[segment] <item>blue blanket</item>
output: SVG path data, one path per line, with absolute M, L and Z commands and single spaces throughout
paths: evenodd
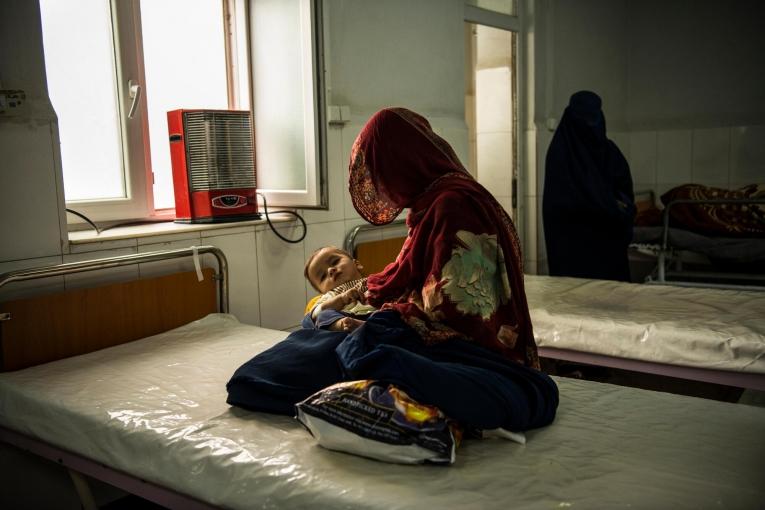
M 558 388 L 546 374 L 508 361 L 496 354 L 463 340 L 453 340 L 433 346 L 425 346 L 415 331 L 405 324 L 394 310 L 373 313 L 362 326 L 350 334 L 315 328 L 310 321 L 304 322 L 304 328 L 289 334 L 287 338 L 243 364 L 234 374 L 227 385 L 229 404 L 256 411 L 294 415 L 294 405 L 316 392 L 336 382 L 363 379 L 372 379 L 397 385 L 420 403 L 438 406 L 446 415 L 467 427 L 479 429 L 503 428 L 514 431 L 522 431 L 547 425 L 553 421 L 558 403 Z

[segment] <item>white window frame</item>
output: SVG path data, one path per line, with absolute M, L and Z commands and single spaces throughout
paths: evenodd
M 301 31 L 302 47 L 311 49 L 302 53 L 301 64 L 304 76 L 310 77 L 310 83 L 304 83 L 302 99 L 306 109 L 305 117 L 314 120 L 304 126 L 305 176 L 306 188 L 297 190 L 280 190 L 261 188 L 257 190 L 267 196 L 269 206 L 290 207 L 305 209 L 328 209 L 326 139 L 326 106 L 324 77 L 323 4 L 322 0 L 300 0 Z M 255 114 L 254 129 L 267 129 L 267 126 L 259 126 L 254 90 L 258 83 L 253 79 L 250 88 L 250 105 Z M 253 75 L 250 59 L 249 76 Z M 252 29 L 248 13 L 248 26 Z M 301 169 L 288 169 L 298 173 Z M 258 0 L 248 0 L 253 3 Z M 250 42 L 250 48 L 255 43 Z
M 95 221 L 141 218 L 152 216 L 153 209 L 153 195 L 152 184 L 149 178 L 150 162 L 147 127 L 148 123 L 145 98 L 138 88 L 138 104 L 132 119 L 126 119 L 133 101 L 130 95 L 130 80 L 140 88 L 144 81 L 143 74 L 140 24 L 135 24 L 140 18 L 139 4 L 138 0 L 110 0 L 112 17 L 117 89 L 122 153 L 122 173 L 125 186 L 126 198 L 91 200 L 66 201 L 67 207 L 78 211 Z M 80 219 L 70 215 L 68 219 L 70 223 L 80 223 Z
M 96 221 L 106 221 L 174 217 L 174 209 L 154 210 L 153 183 L 149 139 L 147 106 L 143 86 L 145 82 L 139 0 L 110 0 L 112 17 L 116 74 L 123 162 L 122 170 L 127 198 L 66 201 L 66 206 Z M 326 167 L 324 116 L 323 58 L 321 21 L 322 13 L 321 0 L 301 0 L 301 11 L 305 12 L 303 41 L 311 50 L 303 60 L 304 69 L 309 66 L 312 83 L 305 86 L 306 94 L 304 99 L 314 121 L 305 131 L 308 190 L 285 192 L 265 190 L 270 205 L 307 208 L 327 208 Z M 249 57 L 250 2 L 257 0 L 221 0 L 223 4 L 223 21 L 224 25 L 229 109 L 242 109 L 241 98 L 248 97 L 251 106 L 253 96 Z M 73 215 L 68 215 L 69 224 L 81 223 L 81 219 Z M 135 100 L 136 104 L 132 118 L 127 117 Z

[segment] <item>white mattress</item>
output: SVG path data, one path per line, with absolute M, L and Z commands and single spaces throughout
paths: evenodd
M 559 379 L 561 403 L 555 424 L 527 434 L 527 445 L 497 439 L 468 441 L 458 449 L 456 463 L 449 467 L 392 465 L 322 449 L 294 419 L 244 411 L 226 405 L 225 383 L 239 364 L 286 335 L 282 332 L 241 325 L 231 316 L 213 315 L 182 328 L 133 343 L 0 376 L 0 425 L 67 449 L 126 472 L 217 505 L 234 508 L 413 508 L 649 508 L 759 508 L 765 500 L 762 478 L 765 464 L 765 409 L 631 389 L 584 381 Z
M 601 280 L 525 275 L 526 290 L 537 346 L 572 350 L 638 360 L 701 368 L 764 374 L 765 370 L 765 292 L 692 288 L 662 285 L 643 285 Z

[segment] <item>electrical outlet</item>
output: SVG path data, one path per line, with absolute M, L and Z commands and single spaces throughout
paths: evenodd
M 8 116 L 20 113 L 23 109 L 23 106 L 26 102 L 26 96 L 24 91 L 20 90 L 0 90 L 0 116 Z

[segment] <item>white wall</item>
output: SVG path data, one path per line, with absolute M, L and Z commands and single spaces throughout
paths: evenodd
M 330 51 L 329 55 L 330 83 L 328 92 L 335 104 L 349 105 L 353 111 L 365 115 L 374 112 L 382 106 L 403 106 L 415 109 L 423 114 L 464 119 L 464 31 L 463 22 L 464 2 L 460 0 L 387 0 L 332 0 L 327 2 Z
M 13 14 L 0 16 L 0 88 L 8 90 L 23 90 L 26 94 L 26 102 L 14 112 L 0 115 L 0 229 L 0 262 L 35 257 L 53 257 L 61 255 L 63 192 L 56 171 L 56 144 L 57 136 L 56 119 L 47 97 L 41 33 L 37 1 L 9 0 L 3 3 L 4 12 Z
M 660 195 L 675 186 L 690 182 L 725 188 L 734 188 L 753 183 L 765 183 L 765 67 L 761 63 L 765 48 L 765 33 L 761 30 L 765 16 L 765 4 L 759 1 L 739 0 L 723 3 L 708 1 L 684 1 L 666 2 L 650 0 L 627 5 L 630 24 L 628 117 L 630 162 L 636 188 L 654 190 Z
M 534 5 L 533 27 L 527 27 L 533 31 L 534 57 L 534 120 L 538 128 L 543 129 L 548 119 L 558 120 L 573 93 L 580 90 L 591 90 L 597 92 L 603 100 L 607 123 L 611 127 L 622 129 L 626 123 L 627 83 L 627 61 L 626 56 L 628 45 L 626 7 L 627 0 L 578 0 L 574 2 L 563 0 L 535 0 Z
M 765 52 L 765 33 L 762 28 L 765 17 L 765 4 L 758 0 L 731 0 L 724 2 L 708 0 L 645 0 L 628 2 L 626 15 L 630 21 L 628 30 L 630 45 L 626 56 L 629 66 L 627 118 L 632 129 L 694 128 L 761 124 L 765 115 L 765 67 L 762 63 Z

